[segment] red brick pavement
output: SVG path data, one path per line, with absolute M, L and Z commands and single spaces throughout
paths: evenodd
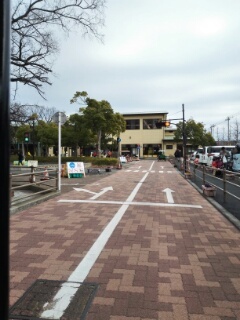
M 240 319 L 240 235 L 238 230 L 183 178 L 169 162 L 155 162 L 132 201 L 139 203 L 129 206 L 84 281 L 99 283 L 99 288 L 87 315 L 86 320 L 135 320 L 172 319 L 207 320 Z M 120 203 L 99 203 L 99 201 L 126 201 L 133 190 L 150 168 L 152 161 L 148 160 L 133 163 L 129 170 L 120 170 L 82 188 L 97 193 L 103 188 L 112 186 L 114 190 L 106 192 L 90 203 L 59 202 L 59 200 L 89 200 L 95 193 L 73 190 L 64 194 L 11 216 L 10 251 L 10 304 L 13 305 L 33 283 L 36 279 L 67 280 L 106 226 L 120 208 Z M 176 206 L 169 205 L 164 188 L 173 189 L 172 195 Z M 184 205 L 197 205 L 202 207 L 194 208 Z M 152 206 L 160 202 L 163 206 Z M 140 205 L 147 202 L 150 205 Z

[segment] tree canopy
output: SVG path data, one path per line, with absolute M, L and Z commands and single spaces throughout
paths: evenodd
M 70 101 L 70 103 L 74 103 L 79 102 L 79 100 L 83 103 L 85 103 L 86 107 L 82 107 L 78 110 L 81 112 L 86 127 L 91 130 L 96 137 L 96 144 L 98 148 L 99 157 L 101 152 L 101 147 L 102 137 L 107 139 L 110 135 L 114 136 L 120 134 L 120 132 L 124 132 L 126 128 L 126 124 L 123 116 L 119 113 L 115 113 L 111 106 L 109 102 L 105 100 L 98 101 L 94 99 L 89 98 L 87 92 L 84 91 L 80 92 L 78 90 Z
M 215 145 L 216 143 L 214 139 L 211 134 L 211 133 L 207 132 L 205 128 L 204 129 L 204 124 L 199 122 L 197 124 L 193 119 L 189 119 L 185 124 L 185 131 L 187 142 L 191 144 L 196 147 L 200 145 L 203 146 L 211 145 Z M 174 139 L 177 142 L 182 141 L 183 137 L 183 122 L 178 122 L 180 123 L 176 124 L 177 128 Z

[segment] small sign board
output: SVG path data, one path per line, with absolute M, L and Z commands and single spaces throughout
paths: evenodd
M 28 160 L 27 162 L 27 166 L 30 167 L 34 166 L 32 167 L 38 167 L 38 160 Z
M 84 177 L 85 175 L 84 163 L 82 162 L 68 162 L 66 163 L 67 167 L 67 174 L 69 179 L 72 175 L 78 175 L 82 174 Z
M 127 158 L 124 156 L 120 156 L 120 162 L 123 163 L 127 163 Z

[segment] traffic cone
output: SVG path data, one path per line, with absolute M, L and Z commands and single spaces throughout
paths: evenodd
M 49 174 L 47 170 L 47 167 L 45 167 L 44 174 L 43 178 L 41 178 L 41 182 L 43 180 L 49 180 Z
M 119 161 L 117 167 L 117 169 L 122 169 L 122 166 L 121 161 Z

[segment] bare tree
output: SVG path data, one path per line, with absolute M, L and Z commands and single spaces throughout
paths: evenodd
M 104 16 L 103 11 L 106 0 L 13 0 L 12 9 L 11 62 L 11 81 L 16 84 L 15 91 L 18 87 L 18 82 L 35 88 L 40 95 L 44 98 L 43 84 L 52 85 L 48 77 L 52 72 L 54 56 L 58 51 L 58 45 L 53 32 L 60 29 L 68 34 L 74 27 L 80 29 L 83 35 L 87 34 L 102 40 L 103 36 L 97 30 L 104 25 Z
M 10 121 L 12 125 L 20 124 L 25 123 L 28 116 L 27 115 L 27 108 L 18 103 L 12 103 L 10 106 Z
M 18 103 L 12 103 L 10 106 L 10 120 L 12 125 L 21 125 L 27 123 L 31 120 L 33 114 L 36 114 L 38 120 L 42 120 L 47 123 L 51 122 L 53 115 L 57 112 L 56 108 L 52 107 L 46 107 L 37 105 L 23 104 L 25 105 Z
M 238 120 L 236 120 L 234 124 L 233 133 L 233 139 L 235 142 L 236 144 L 239 140 L 240 142 L 240 126 Z

